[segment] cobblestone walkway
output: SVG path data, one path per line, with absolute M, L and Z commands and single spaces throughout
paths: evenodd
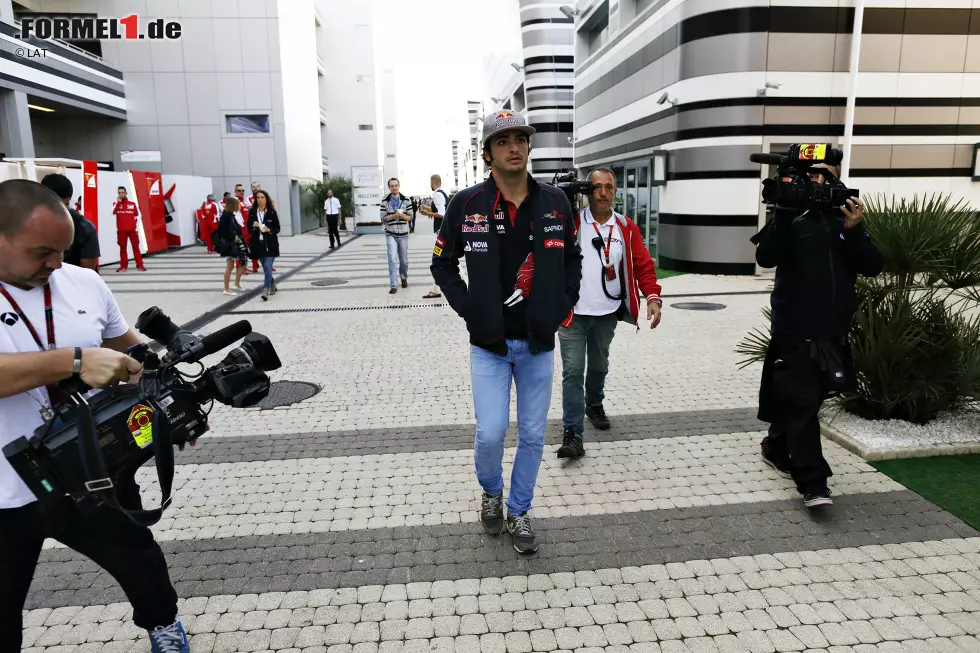
M 759 369 L 737 370 L 734 344 L 761 319 L 767 280 L 680 276 L 665 280 L 664 324 L 653 333 L 620 326 L 613 347 L 606 406 L 613 429 L 586 433 L 588 457 L 571 465 L 555 459 L 560 417 L 559 375 L 534 510 L 542 544 L 537 556 L 518 558 L 507 537 L 488 538 L 478 524 L 478 488 L 472 472 L 472 413 L 465 329 L 441 300 L 426 300 L 430 235 L 411 240 L 410 288 L 388 296 L 383 241 L 373 235 L 354 240 L 326 257 L 324 237 L 306 236 L 284 240 L 279 294 L 266 303 L 253 299 L 225 304 L 219 288 L 222 262 L 196 249 L 149 259 L 145 275 L 106 275 L 130 322 L 153 301 L 181 323 L 196 319 L 205 333 L 242 318 L 274 340 L 284 364 L 273 379 L 315 382 L 324 390 L 303 403 L 271 410 L 215 408 L 210 432 L 195 449 L 178 454 L 175 505 L 154 529 L 168 557 L 194 653 L 253 651 L 320 653 L 524 653 L 561 650 L 582 653 L 767 653 L 797 651 L 844 653 L 980 653 L 980 534 L 826 440 L 836 506 L 818 516 L 804 510 L 791 483 L 776 476 L 757 457 L 762 428 L 753 410 Z M 113 579 L 84 558 L 50 541 L 37 571 L 27 607 L 25 646 L 37 653 L 116 653 L 149 650 L 145 635 L 130 623 L 131 609 Z M 723 311 L 672 310 L 672 296 L 724 303 Z M 154 470 L 148 466 L 138 476 L 149 502 L 158 500 Z M 508 435 L 505 468 L 513 457 L 514 434 Z M 326 278 L 347 281 L 339 285 L 312 286 Z

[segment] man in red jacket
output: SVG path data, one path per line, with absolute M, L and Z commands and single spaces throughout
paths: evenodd
M 608 372 L 609 349 L 619 320 L 636 326 L 640 318 L 641 295 L 645 298 L 646 318 L 654 329 L 660 323 L 662 302 L 654 263 L 637 225 L 628 217 L 615 213 L 613 208 L 616 192 L 616 177 L 610 169 L 601 168 L 593 171 L 590 177 L 593 187 L 588 206 L 576 217 L 576 229 L 582 253 L 582 278 L 578 302 L 558 332 L 563 366 L 563 443 L 557 452 L 558 458 L 578 459 L 584 455 L 584 418 L 588 417 L 595 428 L 605 431 L 611 427 L 603 407 L 605 378 Z
M 137 231 L 137 221 L 140 214 L 136 203 L 128 199 L 126 187 L 120 186 L 117 190 L 117 200 L 113 208 L 113 213 L 116 217 L 117 227 L 117 240 L 120 247 L 120 263 L 117 272 L 128 270 L 127 242 L 132 244 L 133 254 L 138 270 L 145 271 L 140 248 L 139 237 Z

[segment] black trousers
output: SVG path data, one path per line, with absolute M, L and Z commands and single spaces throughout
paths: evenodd
M 149 529 L 134 524 L 122 514 L 109 508 L 101 508 L 87 517 L 81 513 L 70 498 L 66 498 L 42 511 L 36 502 L 20 508 L 0 510 L 0 651 L 20 651 L 22 642 L 22 612 L 45 539 L 52 538 L 89 558 L 112 575 L 121 586 L 134 609 L 133 620 L 138 627 L 149 630 L 172 624 L 177 618 L 177 594 L 171 583 L 164 554 Z M 128 509 L 142 508 L 138 484 L 132 481 L 119 488 L 119 502 Z
M 339 246 L 341 243 L 339 231 L 339 215 L 335 214 L 336 215 L 327 215 L 328 230 L 329 234 L 331 248 L 335 247 L 335 238 L 336 240 L 336 246 Z
M 802 338 L 788 337 L 773 337 L 763 374 L 769 377 L 763 381 L 763 393 L 769 392 L 771 429 L 764 441 L 772 455 L 778 460 L 787 461 L 799 493 L 824 489 L 832 472 L 822 453 L 820 427 L 818 413 L 826 395 L 823 376 L 818 362 L 812 358 L 810 342 Z

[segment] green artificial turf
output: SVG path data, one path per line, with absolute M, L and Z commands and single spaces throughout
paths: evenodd
M 956 516 L 974 528 L 980 529 L 980 455 L 962 455 L 880 461 L 870 463 L 877 469 L 901 484 Z
M 687 274 L 686 272 L 675 271 L 658 268 L 656 271 L 658 279 L 659 280 L 682 275 Z

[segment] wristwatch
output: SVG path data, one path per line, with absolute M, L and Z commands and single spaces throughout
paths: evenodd
M 72 372 L 73 372 L 73 376 L 77 377 L 81 375 L 82 359 L 82 349 L 79 347 L 74 347 L 74 358 Z
M 657 304 L 658 306 L 662 307 L 663 303 L 661 299 L 657 298 L 658 299 L 652 299 L 648 300 L 648 303 L 652 302 Z

